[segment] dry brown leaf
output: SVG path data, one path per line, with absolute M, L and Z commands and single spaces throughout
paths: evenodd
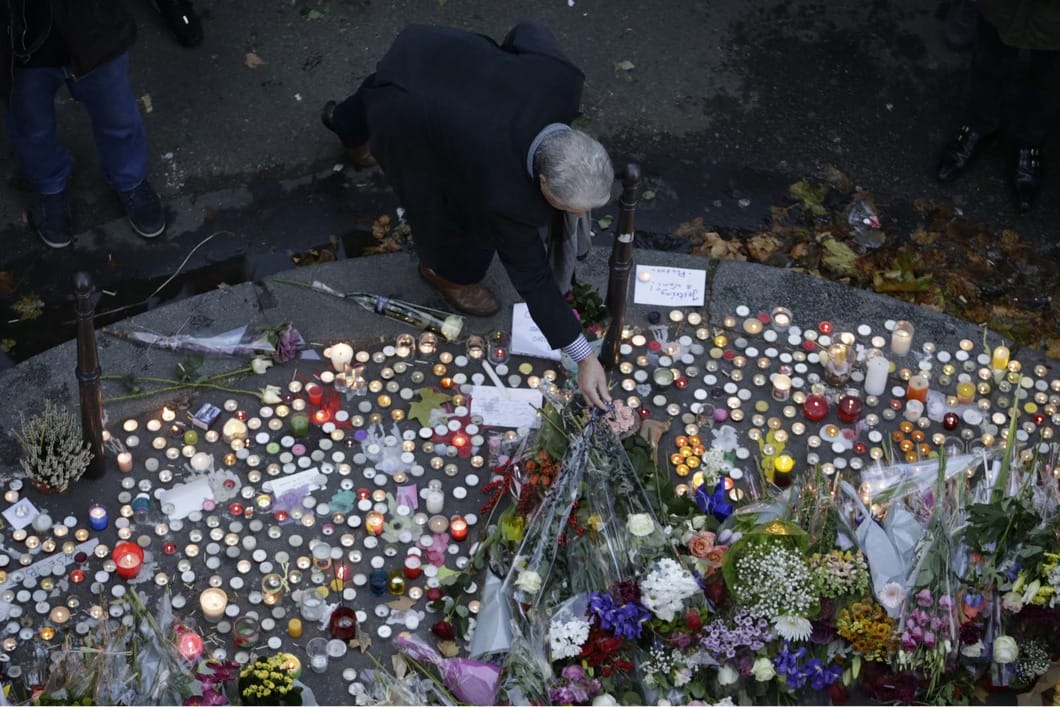
M 255 69 L 266 63 L 256 52 L 250 51 L 246 53 L 245 60 L 245 65 L 251 69 Z
M 399 653 L 393 653 L 391 659 L 394 674 L 399 680 L 403 679 L 408 672 L 408 664 L 403 654 Z
M 437 646 L 438 652 L 442 654 L 445 657 L 450 658 L 459 655 L 460 649 L 455 641 L 438 641 Z
M 1046 339 L 1046 355 L 1050 358 L 1056 360 L 1060 360 L 1060 337 Z
M 938 232 L 932 231 L 928 231 L 922 228 L 917 228 L 910 236 L 911 240 L 919 245 L 929 245 L 937 241 L 940 235 Z
M 8 271 L 0 271 L 0 296 L 5 296 L 13 294 L 17 286 L 14 275 Z
M 758 233 L 749 239 L 747 243 L 747 249 L 750 257 L 760 262 L 763 262 L 770 258 L 780 247 L 780 240 L 774 236 L 763 233 Z
M 407 596 L 403 596 L 398 599 L 388 602 L 385 604 L 394 611 L 407 611 L 415 606 L 415 602 Z

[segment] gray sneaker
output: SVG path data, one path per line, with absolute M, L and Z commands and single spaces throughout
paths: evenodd
M 166 217 L 164 207 L 159 196 L 145 179 L 140 185 L 130 191 L 118 192 L 132 228 L 140 235 L 145 238 L 153 238 L 162 234 L 166 226 Z

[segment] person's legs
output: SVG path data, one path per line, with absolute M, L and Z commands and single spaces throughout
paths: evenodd
M 980 16 L 977 24 L 976 39 L 970 75 L 970 84 L 963 122 L 958 131 L 945 146 L 940 157 L 936 175 L 939 181 L 947 182 L 954 179 L 967 168 L 984 140 L 996 132 L 1001 126 L 1002 110 L 1012 68 L 1018 57 L 1018 50 L 1003 44 L 994 26 L 985 18 Z
M 46 245 L 55 248 L 67 247 L 72 241 L 69 207 L 66 198 L 65 189 L 72 167 L 72 158 L 58 139 L 54 98 L 66 75 L 62 67 L 16 68 L 6 116 L 9 141 L 24 176 L 39 196 L 28 212 L 29 226 Z
M 147 171 L 148 153 L 144 124 L 128 79 L 128 54 L 125 53 L 77 80 L 68 80 L 67 84 L 72 96 L 84 105 L 90 116 L 104 176 L 114 189 L 123 192 L 133 190 L 144 180 Z
M 31 186 L 38 194 L 47 195 L 58 194 L 64 191 L 72 166 L 72 158 L 58 138 L 54 97 L 65 78 L 65 71 L 61 67 L 16 68 L 6 119 L 10 144 L 22 171 Z
M 1028 84 L 1014 120 L 1013 133 L 1016 145 L 1012 178 L 1012 186 L 1016 207 L 1021 211 L 1028 211 L 1032 206 L 1043 184 L 1042 145 L 1060 120 L 1060 51 L 1031 51 Z

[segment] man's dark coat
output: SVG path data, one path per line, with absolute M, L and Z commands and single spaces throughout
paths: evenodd
M 527 168 L 527 151 L 538 132 L 550 123 L 570 123 L 578 115 L 584 76 L 561 52 L 553 35 L 539 23 L 517 24 L 500 45 L 486 36 L 446 28 L 412 25 L 403 30 L 378 65 L 373 81 L 364 94 L 372 151 L 407 211 L 421 257 L 431 267 L 470 253 L 495 250 L 534 319 L 554 348 L 572 343 L 582 330 L 554 283 L 539 229 L 549 225 L 553 212 Z

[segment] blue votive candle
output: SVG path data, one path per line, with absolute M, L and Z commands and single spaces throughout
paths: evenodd
M 101 531 L 105 529 L 108 525 L 108 514 L 106 508 L 102 505 L 97 503 L 90 506 L 88 511 L 89 523 L 92 530 Z

